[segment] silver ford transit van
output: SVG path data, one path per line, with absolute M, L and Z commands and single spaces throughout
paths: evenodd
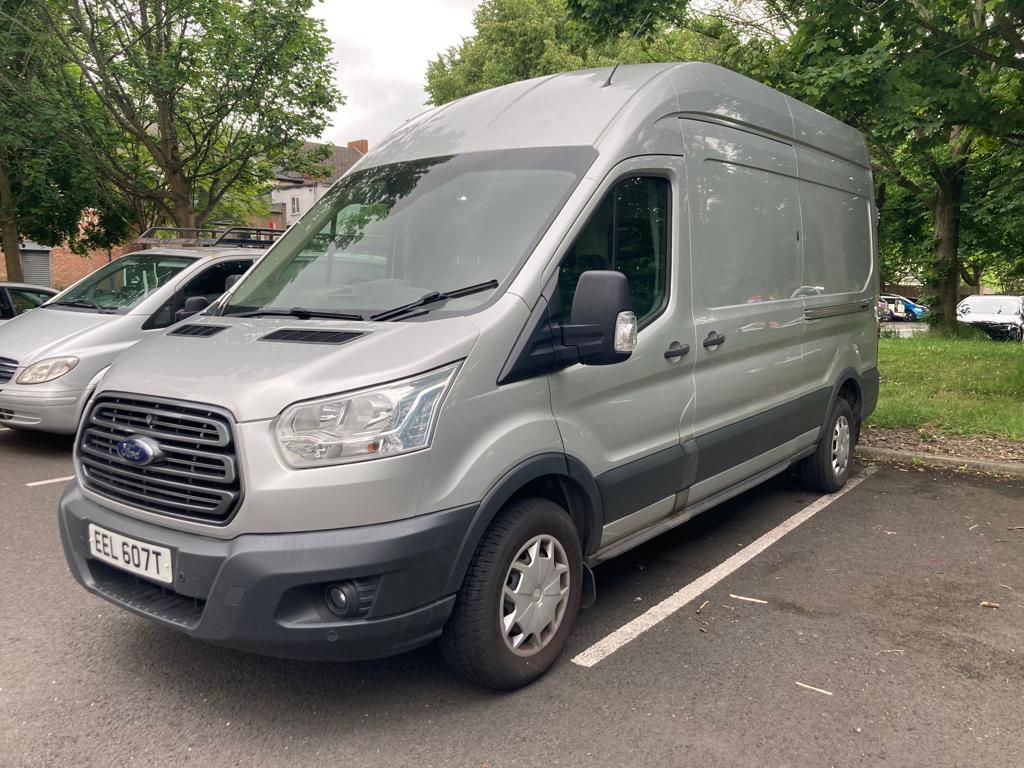
M 196 638 L 265 654 L 320 659 L 361 659 L 399 653 L 438 638 L 445 657 L 461 675 L 497 689 L 521 687 L 546 671 L 564 649 L 579 608 L 595 599 L 592 567 L 795 465 L 808 487 L 833 492 L 846 482 L 861 422 L 877 398 L 877 267 L 871 176 L 865 142 L 855 130 L 784 95 L 721 68 L 694 63 L 642 65 L 569 73 L 496 88 L 428 112 L 399 129 L 331 189 L 237 285 L 206 312 L 131 349 L 112 366 L 89 405 L 76 440 L 77 478 L 60 501 L 60 528 L 70 569 L 85 588 L 131 611 Z
M 149 230 L 136 243 L 153 248 L 135 252 L 108 263 L 30 313 L 25 313 L 0 326 L 0 427 L 71 434 L 76 431 L 84 405 L 109 366 L 119 354 L 142 339 L 161 333 L 176 321 L 209 305 L 224 292 L 227 281 L 242 275 L 281 232 L 240 227 L 217 231 L 160 227 Z

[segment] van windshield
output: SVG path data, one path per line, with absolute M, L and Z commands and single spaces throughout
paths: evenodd
M 87 311 L 110 313 L 129 310 L 138 304 L 194 262 L 195 258 L 182 255 L 143 253 L 124 256 L 106 265 L 50 302 L 45 306 L 80 309 Z
M 597 155 L 592 147 L 560 147 L 470 153 L 399 162 L 357 171 L 342 179 L 290 229 L 244 279 L 221 310 L 227 315 L 301 308 L 310 312 L 339 313 L 366 318 L 420 299 L 435 292 L 444 293 L 473 286 L 474 290 L 448 298 L 432 298 L 420 311 L 458 313 L 478 307 L 506 285 L 535 246 Z

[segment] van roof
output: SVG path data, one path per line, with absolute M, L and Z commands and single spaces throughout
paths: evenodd
M 362 167 L 418 158 L 497 149 L 554 146 L 591 145 L 602 151 L 620 152 L 626 157 L 643 153 L 643 140 L 652 125 L 665 118 L 691 117 L 733 124 L 807 146 L 866 168 L 870 166 L 865 142 L 859 131 L 785 94 L 724 68 L 702 62 L 684 63 L 619 65 L 609 83 L 610 67 L 576 71 L 523 81 L 474 94 L 425 112 L 396 130 L 358 164 Z

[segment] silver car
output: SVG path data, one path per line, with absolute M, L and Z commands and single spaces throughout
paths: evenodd
M 102 267 L 31 312 L 23 314 L 0 326 L 0 426 L 69 434 L 75 432 L 85 404 L 110 365 L 120 353 L 147 337 L 162 334 L 164 330 L 185 316 L 209 305 L 224 292 L 227 281 L 246 272 L 270 242 L 266 237 L 251 238 L 249 230 L 205 238 L 187 237 L 190 247 L 173 247 L 166 243 L 182 240 L 151 231 L 142 241 L 155 247 L 126 255 Z
M 982 330 L 992 338 L 1019 341 L 1024 341 L 1024 297 L 1005 295 L 974 295 L 963 299 L 957 306 L 956 310 L 958 322 Z
M 808 488 L 835 492 L 849 477 L 858 430 L 877 400 L 878 276 L 870 161 L 859 132 L 785 95 L 716 66 L 691 63 L 625 66 L 563 74 L 494 89 L 439 107 L 406 124 L 365 157 L 287 232 L 238 286 L 203 313 L 136 346 L 119 359 L 101 382 L 77 437 L 77 477 L 60 502 L 60 528 L 71 572 L 88 590 L 167 627 L 207 641 L 273 655 L 320 659 L 357 659 L 395 654 L 437 639 L 455 670 L 484 685 L 515 689 L 542 675 L 562 653 L 580 608 L 596 598 L 591 568 L 794 465 Z
M 0 282 L 0 325 L 15 317 L 38 307 L 58 293 L 59 292 L 51 288 L 22 283 L 6 282 Z

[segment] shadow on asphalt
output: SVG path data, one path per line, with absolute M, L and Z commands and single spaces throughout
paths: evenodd
M 27 430 L 17 430 L 8 428 L 4 431 L 0 431 L 0 445 L 13 448 L 19 452 L 19 458 L 41 458 L 64 457 L 71 458 L 75 439 L 75 435 L 59 435 Z

